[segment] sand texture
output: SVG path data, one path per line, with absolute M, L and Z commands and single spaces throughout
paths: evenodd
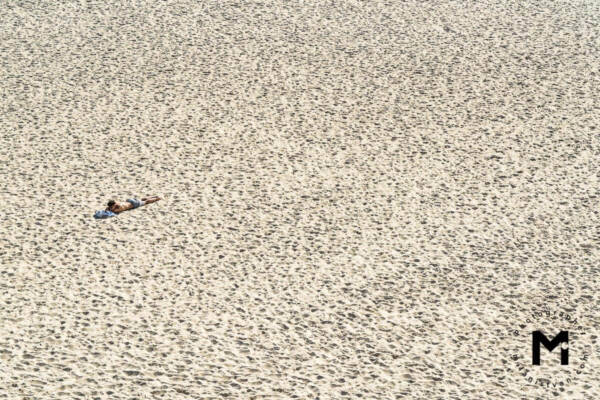
M 0 2 L 0 399 L 600 399 L 600 185 L 600 3 L 596 1 L 152 1 L 6 1 Z M 532 367 L 531 332 L 540 328 L 550 339 L 561 330 L 569 330 L 570 365 L 561 367 L 558 347 L 550 353 L 542 347 L 542 366 Z M 91 218 L 111 197 L 119 201 L 149 195 L 163 196 L 163 201 L 104 220 Z M 534 379 L 552 379 L 545 387 Z

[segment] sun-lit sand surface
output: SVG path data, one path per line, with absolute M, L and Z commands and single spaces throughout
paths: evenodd
M 197 399 L 208 398 L 391 399 L 600 399 L 600 296 L 600 183 L 600 4 L 596 1 L 322 1 L 250 2 L 140 1 L 133 4 L 113 0 L 88 2 L 0 2 L 0 399 Z M 531 330 L 542 329 L 550 338 L 563 329 L 570 330 L 570 366 L 559 366 L 559 350 L 542 350 L 542 366 L 531 366 Z M 103 221 L 91 217 L 107 200 L 161 195 L 165 200 Z M 570 328 L 563 317 L 531 319 L 531 312 L 545 308 L 577 318 L 578 328 Z M 528 383 L 524 371 L 565 384 L 547 387 Z

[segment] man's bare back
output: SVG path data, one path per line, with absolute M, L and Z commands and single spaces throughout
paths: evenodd
M 150 197 L 142 198 L 141 201 L 136 199 L 129 199 L 124 203 L 120 204 L 113 200 L 110 200 L 107 205 L 106 211 L 110 211 L 116 214 L 128 210 L 132 209 L 161 200 L 161 198 L 157 196 L 152 196 Z

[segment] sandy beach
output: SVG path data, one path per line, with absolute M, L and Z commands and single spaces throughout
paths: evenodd
M 600 183 L 600 4 L 596 1 L 263 1 L 10 1 L 0 3 L 0 399 L 600 399 Z M 561 348 L 541 349 L 541 365 L 532 365 L 532 332 L 540 329 L 550 340 L 561 331 L 569 331 L 569 365 L 561 365 Z M 103 221 L 91 217 L 109 201 L 159 194 L 164 200 Z

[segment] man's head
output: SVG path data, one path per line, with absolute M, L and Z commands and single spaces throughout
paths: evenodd
M 107 204 L 108 209 L 111 210 L 114 206 L 117 203 L 113 200 L 109 200 L 109 202 Z

